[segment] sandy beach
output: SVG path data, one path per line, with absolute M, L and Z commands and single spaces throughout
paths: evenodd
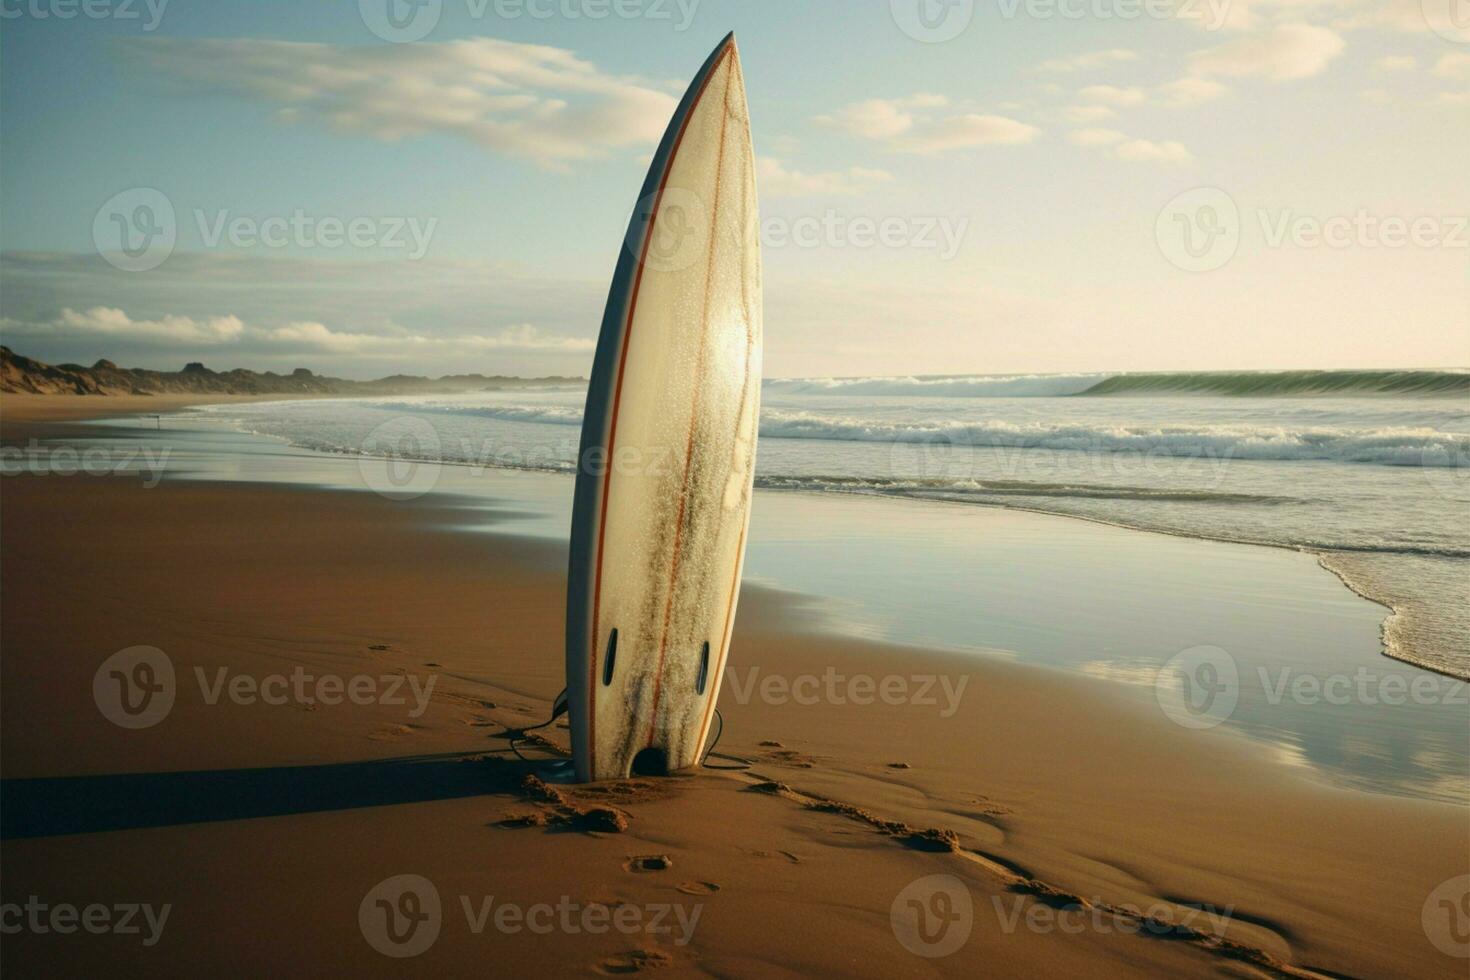
M 563 550 L 511 533 L 466 534 L 453 496 L 398 503 L 375 495 L 232 483 L 19 475 L 3 480 L 3 901 L 140 907 L 137 934 L 28 929 L 3 941 L 6 973 L 196 975 L 202 971 L 398 975 L 406 964 L 378 952 L 358 916 L 388 878 L 421 875 L 438 895 L 437 938 L 411 963 L 416 971 L 580 975 L 662 968 L 666 975 L 1199 975 L 1456 976 L 1464 965 L 1436 948 L 1422 915 L 1434 889 L 1468 869 L 1470 822 L 1460 806 L 1333 789 L 1272 763 L 1247 739 L 1187 731 L 1092 680 L 1050 669 L 831 636 L 797 628 L 801 604 L 787 593 L 746 586 L 721 703 L 726 729 L 718 751 L 754 761 L 750 768 L 579 787 L 540 783 L 567 740 L 555 725 L 513 754 L 505 732 L 542 721 L 562 683 Z M 108 721 L 94 696 L 94 674 L 114 652 L 142 645 L 163 650 L 177 678 L 173 706 L 159 723 L 132 731 Z M 894 931 L 891 914 L 936 874 L 955 877 L 971 898 L 962 949 L 941 959 L 914 954 Z M 56 423 L 96 414 L 95 400 L 6 396 L 2 406 L 7 444 L 56 431 Z M 108 415 L 159 404 L 108 399 Z M 873 693 L 886 681 L 906 692 L 889 704 Z

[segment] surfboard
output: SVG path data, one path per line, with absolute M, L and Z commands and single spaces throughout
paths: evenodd
M 719 692 L 738 598 L 750 510 L 758 423 L 762 345 L 762 295 L 754 164 L 742 70 L 732 32 L 710 54 L 683 97 L 654 155 L 623 244 L 609 291 L 588 390 L 578 461 L 570 543 L 566 637 L 568 715 L 576 776 L 581 781 L 625 778 L 632 772 L 669 772 L 697 765 Z

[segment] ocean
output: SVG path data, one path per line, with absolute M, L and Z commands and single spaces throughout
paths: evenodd
M 1470 373 L 1417 371 L 1132 375 L 1047 375 L 775 379 L 765 383 L 756 486 L 771 491 L 913 499 L 1044 512 L 1168 534 L 1293 549 L 1311 554 L 1357 593 L 1384 606 L 1383 643 L 1389 655 L 1455 677 L 1470 679 Z M 486 467 L 570 472 L 574 468 L 584 393 L 578 386 L 455 395 L 214 405 L 202 410 L 212 422 L 316 451 L 439 461 Z

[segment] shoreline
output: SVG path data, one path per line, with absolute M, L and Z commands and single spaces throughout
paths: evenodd
M 989 501 L 956 501 L 945 498 L 897 497 L 912 504 L 950 504 L 956 507 L 976 507 L 995 514 L 1025 514 L 1148 535 L 1159 535 L 1163 538 L 1288 552 L 1311 556 L 1316 567 L 1330 574 L 1348 593 L 1386 611 L 1386 615 L 1376 621 L 1376 655 L 1451 680 L 1470 680 L 1470 675 L 1405 654 L 1388 641 L 1392 621 L 1402 613 L 1389 599 L 1377 598 L 1328 561 L 1333 552 L 1293 545 L 1191 533 L 1159 527 L 1144 527 L 1090 516 Z M 39 423 L 50 418 L 49 407 L 60 397 L 69 402 L 64 420 L 67 425 L 147 414 L 144 408 L 153 407 L 152 397 L 122 397 L 129 403 L 125 410 L 105 417 L 75 417 L 97 404 L 98 398 L 85 395 L 21 395 L 29 403 L 19 422 L 24 426 L 27 418 Z M 480 476 L 487 472 L 520 473 L 538 476 L 568 476 L 567 470 L 508 464 L 478 464 L 460 460 L 433 460 L 436 465 Z M 782 497 L 796 497 L 819 502 L 834 497 L 855 500 L 892 500 L 892 495 L 842 491 L 809 492 L 799 488 L 763 488 L 763 492 L 781 492 Z M 245 397 L 222 397 L 205 400 L 189 395 L 170 396 L 172 411 L 235 401 L 300 401 L 300 398 L 280 398 L 275 395 L 249 395 Z M 368 454 L 301 447 L 283 436 L 243 433 L 248 438 L 262 438 L 327 461 L 345 458 L 386 458 Z M 958 655 L 1003 655 L 1008 658 L 1017 658 L 1011 651 L 980 646 L 951 646 L 929 641 L 915 644 L 930 649 L 944 649 Z M 1311 777 L 1327 785 L 1335 785 L 1335 775 L 1313 763 L 1308 763 Z M 778 586 L 788 594 L 816 601 L 830 601 L 798 586 Z M 1024 658 L 1019 661 L 1029 667 L 1054 667 L 1058 665 Z M 1387 792 L 1391 795 L 1417 796 L 1409 790 L 1378 789 L 1366 792 Z M 888 636 L 888 644 L 905 645 L 910 641 L 900 636 Z M 278 485 L 299 486 L 286 479 Z M 17 420 L 12 416 L 9 420 L 11 429 Z
M 1311 556 L 1319 568 L 1331 574 L 1348 592 L 1386 611 L 1377 628 L 1380 655 L 1452 680 L 1470 681 L 1470 669 L 1461 670 L 1416 656 L 1399 648 L 1392 636 L 1391 624 L 1404 613 L 1397 605 L 1355 582 L 1347 571 L 1333 566 L 1330 560 L 1333 550 L 1231 537 L 1197 534 L 1166 528 L 1147 527 L 1085 515 L 1005 503 L 956 501 L 944 498 L 907 497 L 856 491 L 811 492 L 798 488 L 761 488 L 757 479 L 757 488 L 766 492 L 799 495 L 819 500 L 829 495 L 868 499 L 897 499 L 932 504 L 978 507 L 994 511 L 1032 514 L 1177 539 L 1264 548 Z M 153 399 L 166 399 L 168 411 L 182 411 L 215 404 L 333 399 L 345 396 L 331 395 L 282 397 L 278 394 L 201 396 L 195 395 L 100 396 L 96 395 L 44 395 L 24 393 L 4 395 L 5 400 L 21 399 L 27 409 L 18 420 L 12 415 L 7 424 L 12 428 L 15 423 L 59 421 L 74 425 L 151 414 L 143 409 L 160 406 Z M 566 476 L 570 471 L 556 468 L 492 463 L 478 464 L 449 458 L 433 461 L 440 466 Z M 263 436 L 295 449 L 329 458 L 384 458 L 361 453 L 328 451 L 298 446 L 282 436 Z M 125 401 L 118 413 L 94 414 L 90 408 L 101 399 Z M 61 413 L 54 412 L 55 402 L 66 400 Z
M 724 752 L 756 760 L 755 771 L 554 790 L 549 803 L 525 795 L 500 761 L 465 785 L 467 759 L 509 757 L 499 732 L 541 720 L 560 679 L 560 548 L 534 539 L 452 533 L 460 511 L 452 501 L 400 504 L 371 495 L 236 484 L 51 481 L 21 476 L 6 480 L 4 762 L 10 821 L 76 803 L 74 832 L 5 840 L 5 887 L 45 895 L 85 894 L 88 874 L 176 902 L 200 931 L 174 953 L 201 967 L 224 916 L 265 937 L 257 957 L 276 958 L 308 928 L 341 932 L 334 954 L 372 974 L 385 967 L 353 931 L 356 900 L 383 875 L 411 871 L 466 892 L 656 902 L 694 880 L 719 886 L 701 898 L 707 923 L 688 947 L 578 942 L 507 955 L 526 968 L 646 953 L 721 973 L 780 962 L 816 964 L 796 940 L 750 933 L 777 906 L 869 957 L 852 974 L 886 976 L 913 963 L 888 933 L 887 907 L 906 883 L 940 871 L 960 877 L 974 893 L 983 963 L 1016 971 L 1069 968 L 1110 975 L 1193 972 L 1233 959 L 1277 975 L 1434 975 L 1437 953 L 1419 932 L 1418 905 L 1465 843 L 1464 807 L 1326 787 L 1271 764 L 1245 739 L 1187 732 L 1085 678 L 995 659 L 961 662 L 948 653 L 788 630 L 791 598 L 753 587 L 736 622 L 735 668 L 791 680 L 835 669 L 849 676 L 971 678 L 957 714 L 914 705 L 804 704 L 739 695 L 734 676 L 724 686 Z M 210 705 L 191 679 L 164 724 L 122 737 L 96 714 L 87 677 L 108 652 L 138 642 L 168 650 L 185 678 L 223 668 L 245 678 L 281 670 L 439 677 L 426 711 L 416 718 L 389 707 Z M 309 848 L 293 866 L 308 921 L 286 928 L 268 913 L 277 878 L 257 879 L 263 837 Z M 1003 908 L 1063 908 L 1107 924 L 1074 938 L 1052 931 L 1005 933 Z M 555 832 L 558 811 L 612 805 L 629 820 L 624 833 Z M 340 766 L 381 767 L 385 787 L 348 808 L 332 794 Z M 449 969 L 471 965 L 485 950 L 468 937 L 441 939 L 433 954 Z M 672 853 L 674 878 L 623 871 L 627 854 Z M 202 860 L 230 885 L 225 902 L 187 883 Z M 421 792 L 399 772 L 406 758 L 448 768 Z M 341 841 L 356 841 L 368 871 L 354 876 L 332 855 Z M 23 937 L 5 955 L 19 966 L 48 947 L 44 937 Z M 127 542 L 98 541 L 96 532 L 124 520 L 134 531 Z M 1151 943 L 1143 922 L 1159 920 L 1181 942 Z M 241 778 L 261 785 L 247 800 L 235 798 Z M 1230 914 L 1201 921 L 1198 904 Z M 157 862 L 160 847 L 183 860 Z
M 963 502 L 940 498 L 912 498 L 889 494 L 834 490 L 825 493 L 876 499 L 915 499 L 929 503 L 975 506 L 998 510 L 1045 515 L 1138 532 L 1159 534 L 1177 538 L 1275 549 L 1312 556 L 1322 569 L 1335 577 L 1349 592 L 1386 610 L 1378 629 L 1381 656 L 1454 680 L 1470 682 L 1470 667 L 1439 662 L 1404 649 L 1394 635 L 1393 622 L 1405 616 L 1405 611 L 1391 599 L 1355 581 L 1347 570 L 1336 567 L 1331 560 L 1338 550 L 1226 536 L 1198 534 L 1175 529 L 1145 526 L 1056 510 L 990 501 Z M 269 402 L 330 399 L 354 396 L 329 395 L 283 396 L 279 394 L 234 396 L 164 395 L 134 396 L 5 394 L 5 402 L 20 398 L 27 407 L 16 421 L 104 421 L 108 419 L 153 414 L 144 410 L 149 407 L 166 407 L 168 411 L 185 411 L 196 406 L 242 402 Z M 563 475 L 570 471 L 557 468 L 437 459 L 438 465 L 488 468 Z M 90 407 L 100 399 L 127 401 L 118 413 L 93 413 Z M 771 492 L 825 496 L 798 488 L 761 487 L 759 476 L 756 488 Z M 305 449 L 322 455 L 371 458 L 363 454 Z M 66 398 L 65 410 L 58 419 L 47 403 Z M 152 399 L 166 400 L 168 405 L 162 406 Z M 284 444 L 302 449 L 284 438 Z

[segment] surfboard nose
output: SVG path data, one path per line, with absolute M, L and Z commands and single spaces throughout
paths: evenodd
M 727 52 L 738 61 L 738 47 L 735 32 L 732 30 L 725 35 L 715 47 L 707 60 L 707 64 L 712 64 L 717 61 Z

